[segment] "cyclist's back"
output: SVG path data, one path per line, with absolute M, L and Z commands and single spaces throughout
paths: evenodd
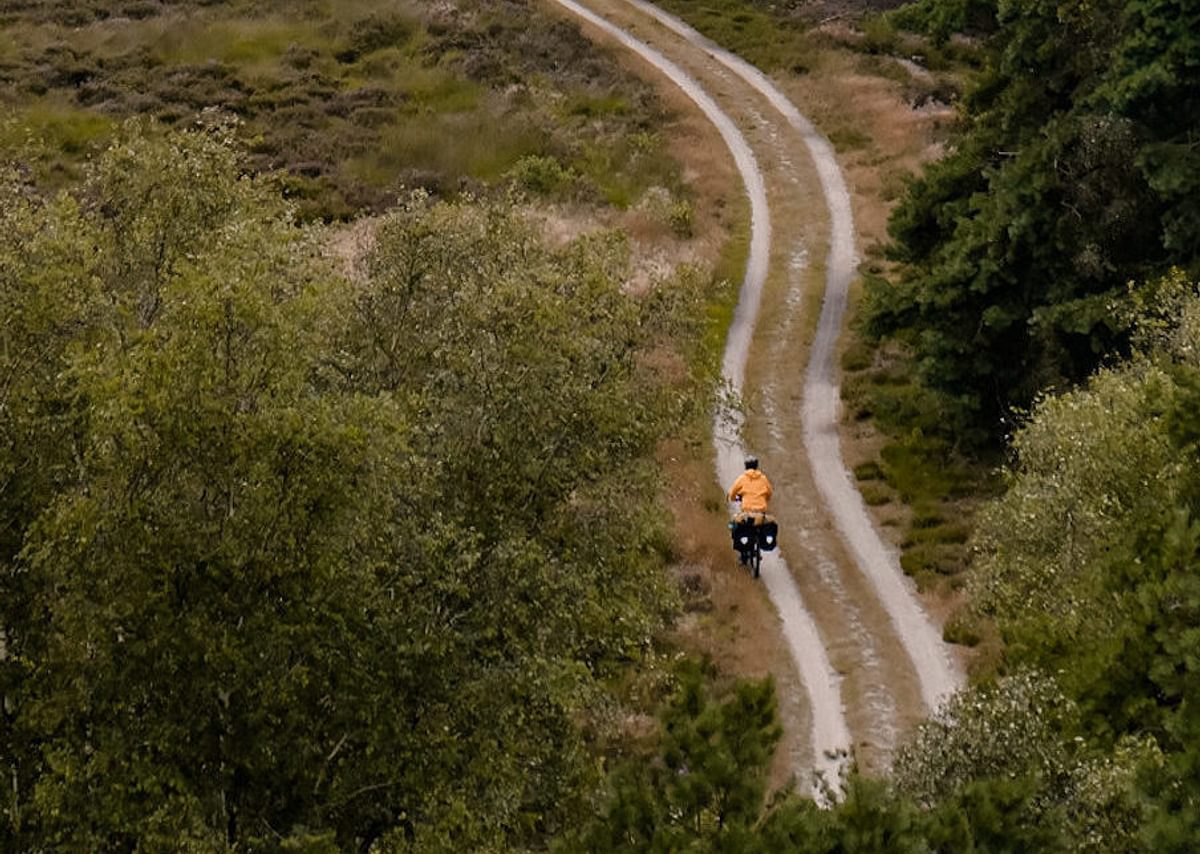
M 773 490 L 767 477 L 758 469 L 758 459 L 749 456 L 745 461 L 745 470 L 737 479 L 728 492 L 728 500 L 741 502 L 741 510 L 743 514 L 767 514 Z

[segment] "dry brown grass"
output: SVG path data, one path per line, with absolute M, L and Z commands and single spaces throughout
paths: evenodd
M 686 610 L 671 637 L 688 653 L 709 656 L 727 678 L 760 678 L 771 675 L 776 681 L 785 736 L 772 764 L 769 784 L 782 787 L 792 776 L 796 756 L 807 750 L 808 713 L 800 699 L 804 696 L 785 645 L 780 642 L 776 614 L 761 585 L 738 568 L 728 538 L 723 497 L 714 479 L 712 452 L 703 424 L 697 426 L 698 437 L 677 440 L 663 447 L 659 456 L 666 471 L 662 502 L 673 513 L 677 559 L 673 569 L 683 592 Z M 688 241 L 676 241 L 673 259 L 711 267 L 727 252 L 730 239 L 744 224 L 746 204 L 736 169 L 718 132 L 687 97 L 666 81 L 655 77 L 656 91 L 670 120 L 662 132 L 668 154 L 681 163 L 683 184 L 694 211 L 694 236 Z M 632 210 L 621 222 L 644 252 L 652 253 L 672 243 L 650 238 L 662 236 L 658 226 L 647 222 L 644 214 Z M 637 59 L 626 55 L 620 62 L 631 73 L 646 76 L 646 67 Z
M 751 579 L 746 571 L 738 567 L 727 533 L 723 497 L 713 478 L 713 463 L 708 444 L 701 448 L 677 441 L 663 448 L 660 458 L 668 474 L 663 501 L 673 514 L 679 558 L 673 568 L 684 594 L 686 611 L 672 635 L 676 643 L 689 653 L 709 657 L 728 678 L 772 678 L 776 681 L 780 715 L 785 734 L 771 766 L 769 784 L 774 788 L 785 785 L 794 774 L 795 756 L 805 752 L 810 715 L 800 699 L 805 696 L 785 645 L 780 642 L 777 615 L 760 582 Z
M 844 48 L 825 47 L 810 74 L 781 81 L 790 98 L 835 144 L 850 187 L 861 248 L 886 238 L 886 223 L 903 177 L 917 173 L 922 166 L 940 154 L 946 131 L 956 115 L 951 107 L 913 106 L 912 87 L 890 75 L 884 76 L 863 73 L 863 56 Z M 848 139 L 861 144 L 838 145 L 839 139 Z
M 667 499 L 675 510 L 681 583 L 700 592 L 699 601 L 679 627 L 679 641 L 685 648 L 710 653 L 726 674 L 754 677 L 772 673 L 778 681 L 782 715 L 790 740 L 777 754 L 773 780 L 783 781 L 803 756 L 808 729 L 804 698 L 765 591 L 737 570 L 728 541 L 708 443 L 698 442 L 673 461 Z M 936 150 L 943 117 L 911 107 L 907 72 L 873 75 L 863 68 L 860 54 L 828 46 L 802 58 L 809 74 L 776 76 L 800 107 L 836 145 L 851 189 L 861 248 L 882 238 L 900 174 L 914 170 Z M 785 332 L 787 374 L 802 378 L 808 340 L 819 312 L 823 274 L 819 248 L 825 244 L 828 225 L 816 178 L 802 149 L 773 141 L 769 126 L 751 140 L 765 169 L 800 169 L 802 190 L 773 193 L 773 229 L 781 238 L 766 291 L 760 341 L 773 336 L 771 305 L 777 314 L 788 284 L 786 247 L 799 240 L 813 255 L 804 272 L 803 304 L 796 325 Z M 685 174 L 696 178 L 687 191 L 711 199 L 712 208 L 699 203 L 696 210 L 726 229 L 738 224 L 734 206 L 742 204 L 741 189 L 722 142 L 686 99 L 660 80 L 660 99 L 682 113 L 696 115 L 698 137 L 674 139 L 671 147 L 685 163 Z M 845 676 L 846 708 L 857 711 L 850 725 L 855 732 L 868 733 L 871 725 L 861 694 L 868 690 L 853 651 L 841 643 L 835 665 Z M 701 75 L 718 101 L 748 128 L 759 128 L 768 109 L 730 94 L 722 81 Z M 792 569 L 814 597 L 812 604 L 835 633 L 840 630 L 834 606 L 820 598 L 802 558 Z M 895 685 L 902 727 L 912 722 L 920 701 L 904 684 Z M 880 769 L 887 758 L 868 737 L 855 745 L 866 768 Z M 902 511 L 893 502 L 877 510 L 880 524 L 894 523 L 899 541 L 906 526 Z M 666 37 L 635 24 L 635 33 L 674 57 Z M 628 7 L 610 0 L 589 0 L 597 10 L 621 19 Z M 779 449 L 781 476 L 786 486 L 791 466 L 804 466 Z M 863 441 L 863 458 L 870 458 L 873 435 L 849 437 L 851 456 L 856 441 Z M 782 405 L 799 398 L 791 385 L 773 392 Z M 872 612 L 862 617 L 871 625 L 886 623 L 886 614 Z M 927 602 L 940 618 L 953 603 Z M 799 475 L 790 486 L 798 494 L 808 487 Z M 644 66 L 631 59 L 632 70 L 645 74 Z M 896 673 L 903 673 L 903 662 L 894 662 Z M 724 163 L 723 174 L 712 170 Z M 802 518 L 788 524 L 806 524 Z

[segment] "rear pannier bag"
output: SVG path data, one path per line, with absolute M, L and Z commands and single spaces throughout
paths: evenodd
M 756 525 L 751 521 L 742 521 L 734 524 L 731 529 L 732 534 L 733 548 L 739 551 L 747 550 L 753 540 L 756 536 Z
M 778 529 L 778 523 L 771 521 L 756 527 L 761 551 L 766 552 L 772 551 L 777 547 Z

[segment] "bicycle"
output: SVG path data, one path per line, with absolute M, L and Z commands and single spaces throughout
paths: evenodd
M 741 566 L 749 567 L 755 579 L 759 578 L 763 553 L 776 550 L 778 535 L 778 523 L 766 513 L 753 514 L 748 517 L 740 512 L 729 524 L 731 531 L 734 549 L 739 552 L 739 562 Z
M 752 522 L 731 523 L 733 531 L 734 548 L 739 552 L 739 565 L 751 568 L 752 578 L 759 579 L 762 557 L 762 551 L 758 527 Z

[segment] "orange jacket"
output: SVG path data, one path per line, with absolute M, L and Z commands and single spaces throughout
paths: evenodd
M 763 473 L 756 469 L 749 469 L 739 476 L 729 491 L 728 499 L 733 502 L 740 497 L 743 512 L 766 512 L 773 491 L 769 481 Z

